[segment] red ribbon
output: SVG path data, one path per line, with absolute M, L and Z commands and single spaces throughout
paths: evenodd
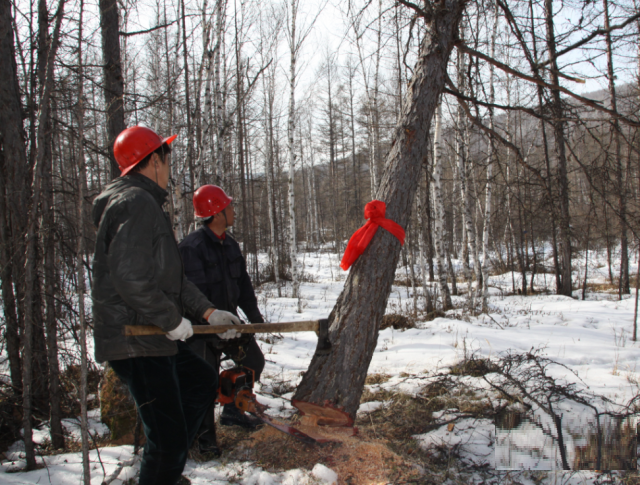
M 350 239 L 348 243 L 340 265 L 341 268 L 346 271 L 357 259 L 364 251 L 377 231 L 378 227 L 382 227 L 396 237 L 403 246 L 405 239 L 405 231 L 400 225 L 393 221 L 385 218 L 386 209 L 386 205 L 383 201 L 374 200 L 366 204 L 364 211 L 364 216 L 367 221 L 364 226 L 357 230 Z

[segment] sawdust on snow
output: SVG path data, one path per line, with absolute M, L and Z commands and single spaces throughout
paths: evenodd
M 316 463 L 321 463 L 338 473 L 339 485 L 372 485 L 410 481 L 419 478 L 418 468 L 391 450 L 383 440 L 365 440 L 359 436 L 348 437 L 338 436 L 336 442 L 312 445 L 305 444 L 269 426 L 265 426 L 251 435 L 250 439 L 242 442 L 237 450 L 245 453 L 260 465 L 269 470 L 286 470 L 296 468 L 312 469 Z

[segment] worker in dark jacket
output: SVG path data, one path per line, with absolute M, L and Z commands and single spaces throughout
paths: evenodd
M 116 373 L 127 385 L 137 405 L 144 427 L 146 439 L 139 480 L 140 485 L 174 485 L 180 479 L 190 446 L 204 417 L 214 398 L 217 385 L 217 371 L 194 353 L 184 341 L 193 334 L 190 321 L 184 316 L 214 325 L 241 324 L 236 315 L 216 308 L 184 275 L 183 266 L 168 216 L 162 208 L 168 194 L 166 190 L 170 172 L 170 145 L 175 136 L 163 140 L 149 128 L 137 126 L 123 131 L 114 142 L 114 153 L 123 175 L 110 183 L 94 202 L 93 219 L 98 229 L 93 264 L 93 284 L 92 291 L 94 324 L 95 358 L 100 363 L 107 361 Z M 166 335 L 125 337 L 122 330 L 125 325 L 156 325 L 165 331 Z M 222 333 L 222 338 L 236 337 L 238 332 Z
M 186 277 L 199 288 L 216 307 L 238 315 L 238 308 L 242 309 L 250 323 L 263 323 L 264 320 L 258 308 L 257 301 L 251 281 L 246 269 L 246 262 L 236 240 L 225 231 L 234 224 L 235 214 L 231 198 L 219 187 L 211 185 L 204 185 L 195 192 L 193 200 L 195 213 L 202 221 L 201 227 L 187 236 L 179 245 L 185 268 Z M 221 352 L 238 364 L 248 367 L 254 371 L 256 380 L 259 380 L 265 364 L 264 356 L 254 337 L 247 335 L 239 339 L 222 341 L 214 336 L 194 336 L 189 342 L 193 350 L 214 366 L 218 366 Z M 240 411 L 232 404 L 226 404 L 223 409 L 220 419 L 221 425 L 238 425 L 253 429 L 260 421 Z M 213 405 L 206 418 L 199 438 L 201 449 L 215 448 Z

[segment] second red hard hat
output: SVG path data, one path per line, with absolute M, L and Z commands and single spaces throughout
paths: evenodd
M 114 155 L 123 176 L 130 172 L 137 164 L 154 151 L 165 143 L 170 144 L 178 135 L 173 135 L 167 138 L 163 139 L 154 131 L 144 126 L 134 126 L 124 130 L 119 134 L 114 143 Z
M 204 185 L 194 192 L 193 203 L 196 217 L 207 218 L 212 216 L 222 211 L 234 200 L 226 194 L 222 188 L 214 185 Z

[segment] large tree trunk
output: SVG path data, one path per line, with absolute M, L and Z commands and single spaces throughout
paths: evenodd
M 342 408 L 355 418 L 367 372 L 377 341 L 378 331 L 390 292 L 401 247 L 399 241 L 385 230 L 379 229 L 367 249 L 352 267 L 344 288 L 330 316 L 330 338 L 334 346 L 330 355 L 315 355 L 296 392 L 295 399 L 323 404 L 326 400 Z M 429 132 L 433 115 L 437 107 L 446 77 L 446 69 L 466 0 L 448 0 L 439 5 L 436 13 L 426 21 L 426 33 L 420 49 L 419 58 L 403 106 L 401 120 L 395 130 L 394 143 L 387 160 L 377 197 L 387 204 L 386 217 L 406 227 L 417 187 L 423 159 L 427 152 Z
M 117 0 L 100 0 L 99 4 L 101 16 L 101 24 L 104 84 L 104 91 L 107 120 L 107 142 L 109 154 L 111 178 L 116 178 L 121 174 L 113 153 L 113 144 L 117 136 L 126 128 L 124 117 L 124 81 L 122 71 L 119 30 L 119 9 Z

